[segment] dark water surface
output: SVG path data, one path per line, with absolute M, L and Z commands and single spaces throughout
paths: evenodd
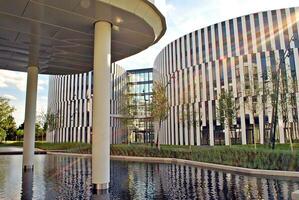
M 22 155 L 15 155 L 13 156 L 0 156 L 0 199 L 91 199 L 117 199 L 121 200 L 132 199 L 217 199 L 290 199 L 290 195 L 292 191 L 299 190 L 299 179 L 295 180 L 278 179 L 248 176 L 186 166 L 170 164 L 159 164 L 135 163 L 116 161 L 111 161 L 111 187 L 108 194 L 93 195 L 91 188 L 91 159 L 87 158 L 47 155 L 39 155 L 35 156 L 35 168 L 33 173 L 28 172 L 23 174 L 21 169 L 22 163 Z

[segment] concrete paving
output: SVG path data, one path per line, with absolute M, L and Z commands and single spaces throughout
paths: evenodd
M 21 147 L 0 147 L 0 153 L 7 152 L 23 152 L 23 148 Z

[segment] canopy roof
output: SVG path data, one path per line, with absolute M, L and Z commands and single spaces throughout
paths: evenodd
M 19 71 L 26 71 L 28 65 L 38 65 L 40 69 L 40 73 L 47 74 L 66 74 L 86 72 L 92 70 L 93 66 L 93 44 L 94 23 L 101 20 L 107 21 L 113 23 L 112 34 L 112 52 L 111 56 L 112 62 L 114 62 L 135 54 L 147 48 L 159 40 L 164 34 L 166 30 L 165 20 L 163 16 L 152 3 L 146 0 L 8 0 L 0 1 L 0 69 L 5 69 Z

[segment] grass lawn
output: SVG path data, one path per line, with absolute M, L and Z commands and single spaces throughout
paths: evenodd
M 44 149 L 42 150 L 57 151 L 73 153 L 91 153 L 91 146 L 90 144 L 80 143 L 50 143 L 38 141 L 36 142 L 35 143 L 35 148 Z M 20 142 L 8 141 L 9 142 L 1 143 L 0 142 L 0 147 L 7 146 L 16 146 L 21 147 L 23 146 L 23 142 L 21 140 Z
M 146 157 L 154 157 L 177 158 L 196 161 L 219 164 L 250 168 L 259 169 L 284 170 L 287 171 L 299 171 L 299 143 L 294 143 L 294 152 L 291 152 L 289 144 L 277 144 L 275 150 L 270 149 L 267 145 L 258 145 L 256 150 L 253 145 L 233 145 L 232 147 L 226 146 L 217 146 L 213 147 L 207 146 L 192 146 L 191 151 L 188 146 L 161 145 L 161 149 L 159 150 L 149 145 L 141 144 L 132 144 L 128 145 L 124 144 L 115 145 L 111 145 L 111 155 L 135 156 Z M 91 144 L 75 143 L 57 143 L 57 144 L 41 142 L 35 142 L 35 147 L 45 150 L 53 150 L 74 153 L 91 153 Z M 0 144 L 0 146 L 22 146 L 22 142 L 11 142 L 4 144 Z

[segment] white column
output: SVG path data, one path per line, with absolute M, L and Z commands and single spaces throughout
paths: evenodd
M 109 189 L 110 173 L 110 112 L 110 76 L 111 54 L 111 24 L 104 21 L 100 21 L 95 24 L 94 41 L 94 77 L 93 104 L 93 120 L 92 153 L 92 181 L 94 189 L 101 190 Z
M 37 89 L 38 79 L 38 67 L 34 66 L 29 66 L 27 70 L 27 86 L 26 95 L 25 116 L 24 133 L 23 154 L 23 166 L 24 170 L 29 169 L 33 169 L 34 161 L 34 152 L 35 132 L 36 110 Z

